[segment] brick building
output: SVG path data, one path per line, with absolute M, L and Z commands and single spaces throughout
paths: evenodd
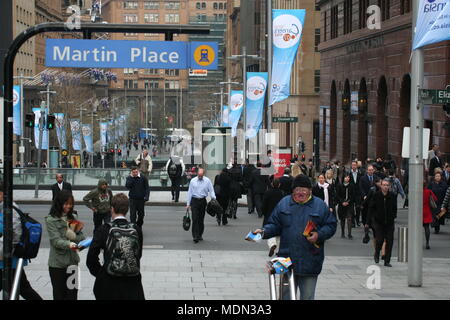
M 320 150 L 322 160 L 341 160 L 344 164 L 355 158 L 361 159 L 391 156 L 400 166 L 403 131 L 404 126 L 409 126 L 411 81 L 410 70 L 412 12 L 410 0 L 318 0 L 317 4 L 321 12 L 321 42 L 318 48 L 321 54 L 320 107 Z M 425 46 L 424 88 L 435 89 L 444 89 L 450 82 L 450 41 Z M 424 109 L 424 127 L 431 129 L 430 143 L 438 143 L 443 152 L 449 152 L 450 144 L 449 135 L 444 126 L 447 120 L 441 105 L 426 105 Z M 369 29 L 367 26 L 369 15 L 365 12 L 370 5 L 378 5 L 381 13 L 381 29 Z

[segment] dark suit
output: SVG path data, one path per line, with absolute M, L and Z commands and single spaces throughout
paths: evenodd
M 362 177 L 361 178 L 359 184 L 360 194 L 362 198 L 366 197 L 370 189 L 375 183 L 375 176 L 372 176 L 372 183 L 369 179 L 368 175 L 367 174 Z
M 437 157 L 434 157 L 434 158 L 430 160 L 429 172 L 429 176 L 434 176 L 434 171 L 436 168 L 440 168 L 443 169 L 443 165 L 442 160 Z
M 292 193 L 292 187 L 293 177 L 291 176 L 287 176 L 283 175 L 283 176 L 279 178 L 280 184 L 280 188 L 284 193 L 284 195 L 288 195 Z
M 443 181 L 446 182 L 447 185 L 450 185 L 450 173 L 449 171 L 448 176 L 447 178 L 447 174 L 446 172 L 448 171 L 444 171 L 443 174 Z
M 360 219 L 362 196 L 361 198 L 361 193 L 359 185 L 361 180 L 363 176 L 359 170 L 357 170 L 356 181 L 354 180 L 353 171 L 348 172 L 351 176 L 350 184 L 351 184 L 353 191 L 354 198 L 355 204 L 354 208 L 355 212 L 353 213 L 355 213 L 354 218 L 355 216 L 356 223 L 359 223 Z
M 52 192 L 52 200 L 54 200 L 61 191 L 58 185 L 58 183 L 54 183 L 51 188 Z M 66 182 L 63 181 L 63 185 L 62 188 L 63 190 L 67 190 L 72 192 L 72 187 L 70 183 Z
M 252 190 L 252 192 L 254 199 L 254 203 L 259 217 L 263 216 L 262 208 L 263 204 L 263 198 L 264 194 L 267 190 L 270 183 L 269 181 L 269 177 L 266 175 L 261 175 L 261 171 L 258 167 L 258 169 L 254 171 L 250 181 L 250 185 Z

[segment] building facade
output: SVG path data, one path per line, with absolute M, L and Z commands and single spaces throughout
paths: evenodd
M 318 48 L 321 54 L 320 137 L 320 150 L 323 159 L 338 160 L 347 163 L 356 158 L 362 160 L 391 156 L 399 166 L 401 162 L 403 128 L 409 126 L 411 84 L 409 59 L 411 52 L 412 0 L 321 0 L 317 3 L 321 11 L 321 42 Z M 424 88 L 435 89 L 444 89 L 450 82 L 450 41 L 425 46 Z M 425 105 L 424 110 L 424 127 L 431 129 L 430 143 L 438 143 L 442 151 L 448 152 L 450 145 L 449 135 L 444 126 L 447 120 L 441 105 Z M 381 29 L 371 29 L 370 15 L 365 12 L 370 5 L 377 5 L 380 9 Z

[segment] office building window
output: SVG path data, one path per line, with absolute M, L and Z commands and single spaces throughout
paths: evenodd
M 125 68 L 124 70 L 124 74 L 133 74 L 138 72 L 138 69 L 130 68 Z
M 352 0 L 345 0 L 344 5 L 344 34 L 346 34 L 351 33 L 352 29 Z
M 156 23 L 154 22 L 158 23 L 159 21 L 159 14 L 144 14 L 144 22 L 147 23 Z
M 338 5 L 337 5 L 331 8 L 331 39 L 337 38 L 339 33 L 338 30 L 339 21 L 338 20 Z
M 206 2 L 202 2 L 202 9 L 206 9 Z
M 224 6 L 224 10 L 227 10 L 227 3 L 225 1 Z
M 124 82 L 124 87 L 130 89 L 137 89 L 138 87 L 138 81 L 136 80 L 129 80 L 125 79 Z
M 157 80 L 144 80 L 144 88 L 148 88 L 151 89 L 149 88 L 155 89 L 159 87 L 158 82 Z
M 384 21 L 389 19 L 390 17 L 390 0 L 378 0 L 378 6 L 380 7 L 381 11 L 381 20 Z
M 166 79 L 165 84 L 165 88 L 168 89 L 179 89 L 179 81 L 177 80 L 169 80 L 167 81 Z
M 144 69 L 143 72 L 144 74 L 149 75 L 158 75 L 159 73 L 159 69 Z
M 169 76 L 179 76 L 179 70 L 177 69 L 166 69 L 165 72 L 166 75 Z
M 324 42 L 327 41 L 327 19 L 328 11 L 324 11 L 324 20 L 323 18 L 324 23 L 323 28 L 324 26 L 323 30 L 324 28 L 323 36 L 323 40 Z
M 126 9 L 137 9 L 138 7 L 138 2 L 136 1 L 124 1 L 123 4 L 123 8 Z
M 180 2 L 166 2 L 165 5 L 165 9 L 170 10 L 179 10 L 180 8 Z
M 127 23 L 137 23 L 138 21 L 138 16 L 134 14 L 128 14 L 124 15 L 124 22 Z
M 165 14 L 165 22 L 168 23 L 179 23 L 179 14 Z
M 155 10 L 155 9 L 159 9 L 159 2 L 155 1 L 145 1 L 144 4 L 144 9 Z
M 318 46 L 320 43 L 320 28 L 316 28 L 318 29 L 315 29 L 315 52 L 318 52 Z
M 218 3 L 213 3 L 213 9 L 216 10 L 218 9 Z
M 320 92 L 320 70 L 315 70 L 314 75 L 314 90 L 316 93 Z
M 201 9 L 201 4 L 202 3 L 198 2 L 196 4 L 196 9 Z
M 223 4 L 224 3 L 219 3 L 219 10 L 223 10 L 224 9 Z
M 367 25 L 367 14 L 366 12 L 369 5 L 369 0 L 359 0 L 359 29 L 365 28 Z

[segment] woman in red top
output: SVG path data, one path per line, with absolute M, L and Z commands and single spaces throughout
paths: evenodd
M 424 181 L 423 186 L 423 226 L 425 230 L 426 244 L 426 249 L 430 249 L 429 243 L 430 235 L 430 224 L 431 224 L 433 220 L 430 203 L 430 198 L 432 198 L 437 204 L 437 198 L 433 191 L 427 188 L 427 183 L 428 182 Z

